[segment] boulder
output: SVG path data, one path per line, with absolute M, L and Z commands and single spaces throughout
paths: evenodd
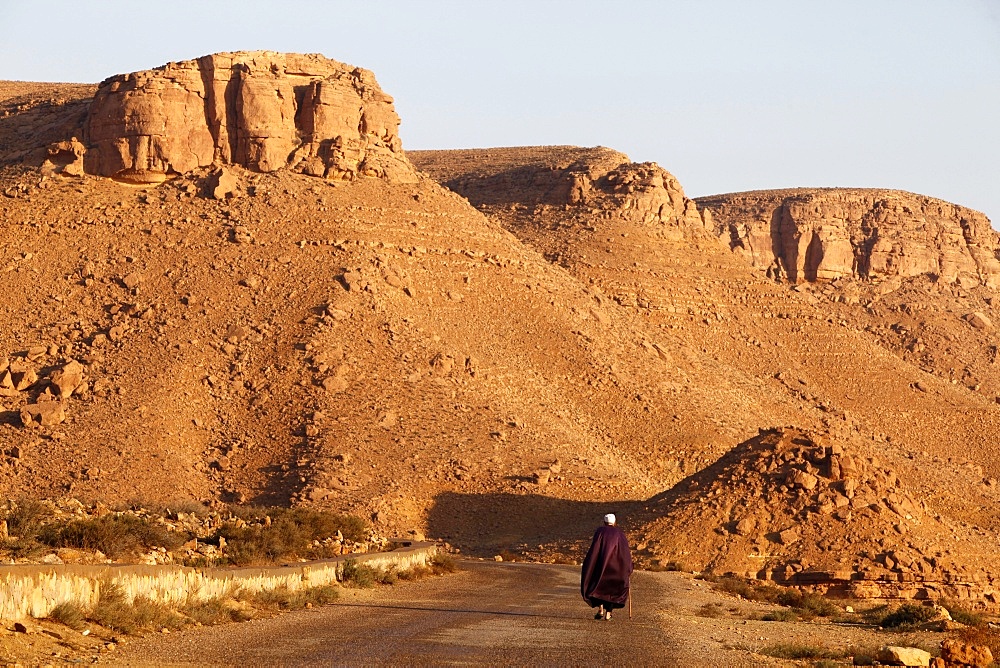
M 60 424 L 65 420 L 66 416 L 64 407 L 62 403 L 55 401 L 44 401 L 36 404 L 30 404 L 23 407 L 20 412 L 20 417 L 23 425 L 28 426 L 33 423 L 37 423 L 43 426 L 50 426 Z
M 949 665 L 954 664 L 979 668 L 985 668 L 993 664 L 993 656 L 989 647 L 980 645 L 962 643 L 961 641 L 953 639 L 947 639 L 942 642 L 941 658 Z
M 50 383 L 62 399 L 69 398 L 77 388 L 83 384 L 84 366 L 74 359 L 52 374 L 50 378 Z
M 84 155 L 87 147 L 74 136 L 72 139 L 51 144 L 47 149 L 47 155 L 41 169 L 44 175 L 60 174 L 66 176 L 82 176 L 84 172 Z
M 981 312 L 973 312 L 965 315 L 965 320 L 974 328 L 982 330 L 988 330 L 993 329 L 993 324 L 990 318 Z
M 817 477 L 804 471 L 796 471 L 793 475 L 791 481 L 794 486 L 810 491 L 816 488 L 818 481 Z
M 264 51 L 215 54 L 166 65 L 156 69 L 115 76 L 99 84 L 84 128 L 86 172 L 135 183 L 155 183 L 171 176 L 218 164 L 237 164 L 256 171 L 269 172 L 288 167 L 307 174 L 340 180 L 370 175 L 396 182 L 416 182 L 416 172 L 406 159 L 398 135 L 399 120 L 390 97 L 381 90 L 371 72 L 312 54 L 286 54 Z M 212 186 L 211 195 L 222 198 L 234 192 L 226 177 Z
M 8 370 L 14 389 L 19 392 L 27 389 L 33 385 L 38 381 L 38 376 L 34 369 L 29 365 L 20 361 L 14 361 L 9 364 Z
M 735 527 L 736 533 L 743 536 L 747 536 L 751 534 L 756 527 L 756 520 L 752 517 L 748 516 L 740 520 Z
M 888 665 L 901 666 L 928 667 L 930 663 L 931 656 L 929 652 L 914 647 L 884 646 L 878 651 L 878 661 Z
M 212 198 L 219 200 L 223 200 L 236 195 L 239 182 L 231 170 L 225 168 L 221 168 L 212 175 Z
M 778 534 L 779 542 L 783 545 L 790 545 L 796 542 L 800 539 L 800 533 L 798 527 L 791 527 L 781 531 Z

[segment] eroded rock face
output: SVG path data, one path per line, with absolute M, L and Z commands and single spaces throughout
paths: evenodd
M 586 209 L 590 214 L 619 217 L 640 224 L 667 228 L 669 234 L 679 237 L 688 229 L 704 227 L 710 223 L 703 220 L 694 201 L 686 197 L 679 180 L 654 162 L 633 163 L 627 155 L 604 147 L 586 148 L 564 146 L 560 147 L 520 147 L 464 150 L 457 161 L 450 151 L 423 151 L 413 153 L 417 166 L 479 208 L 502 207 L 573 207 Z
M 861 189 L 821 189 L 748 192 L 697 198 L 698 205 L 711 213 L 715 230 L 734 250 L 746 254 L 753 265 L 766 268 L 769 274 L 793 282 L 831 280 L 845 276 L 872 278 L 932 274 L 949 283 L 1000 285 L 1000 238 L 982 213 L 929 197 L 898 191 Z
M 312 54 L 287 54 L 260 51 L 215 54 L 154 69 L 108 78 L 98 87 L 85 126 L 86 172 L 141 183 L 162 181 L 168 175 L 220 163 L 238 164 L 264 173 L 286 167 L 325 178 L 348 179 L 360 175 L 380 177 L 395 181 L 415 181 L 415 172 L 404 156 L 398 133 L 399 120 L 391 97 L 382 92 L 371 72 Z

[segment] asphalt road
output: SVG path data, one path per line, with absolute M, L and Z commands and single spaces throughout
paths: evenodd
M 128 665 L 324 666 L 481 665 L 528 666 L 563 665 L 678 665 L 674 642 L 668 638 L 656 616 L 637 599 L 633 620 L 621 609 L 612 621 L 597 621 L 579 594 L 579 567 L 485 562 L 461 562 L 461 573 L 371 590 L 345 590 L 337 604 L 284 614 L 269 619 L 198 629 L 134 640 L 102 661 Z M 652 574 L 636 573 L 634 588 L 646 602 L 664 599 L 663 582 Z

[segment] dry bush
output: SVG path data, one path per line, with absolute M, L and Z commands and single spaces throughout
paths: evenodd
M 17 501 L 15 506 L 4 515 L 3 519 L 8 523 L 8 534 L 13 537 L 25 538 L 35 536 L 45 520 L 51 515 L 50 509 L 44 504 L 35 500 L 28 499 Z
M 132 602 L 128 602 L 121 587 L 114 584 L 103 584 L 98 602 L 88 616 L 91 621 L 117 632 L 132 634 L 145 629 L 169 628 L 173 629 L 182 628 L 184 619 L 168 606 L 144 597 L 137 597 Z
M 887 614 L 878 621 L 878 625 L 884 628 L 890 628 L 900 630 L 911 630 L 922 624 L 931 620 L 936 616 L 936 612 L 932 607 L 908 603 L 906 603 Z
M 951 599 L 943 599 L 938 602 L 948 610 L 953 620 L 966 626 L 977 627 L 986 626 L 986 619 L 984 615 L 969 609 L 959 602 Z
M 652 572 L 684 572 L 687 570 L 682 562 L 675 560 L 670 560 L 666 562 L 657 561 L 648 566 L 647 569 Z
M 292 509 L 272 508 L 244 509 L 240 511 L 242 522 L 226 522 L 216 533 L 212 540 L 224 538 L 227 544 L 225 552 L 228 561 L 236 565 L 246 565 L 273 562 L 292 557 L 315 557 L 334 556 L 312 546 L 313 541 L 332 538 L 339 530 L 345 539 L 359 541 L 364 539 L 368 525 L 359 517 L 301 508 Z
M 110 515 L 98 518 L 73 520 L 64 524 L 48 524 L 41 528 L 37 537 L 42 543 L 54 547 L 65 547 L 100 551 L 112 558 L 116 558 L 137 553 L 155 547 L 177 548 L 188 539 L 187 535 L 170 531 L 165 527 L 148 519 L 127 515 Z
M 747 600 L 779 604 L 794 609 L 796 617 L 807 621 L 819 617 L 830 617 L 843 613 L 841 608 L 821 595 L 792 588 L 781 587 L 770 584 L 757 583 L 740 578 L 726 576 L 715 580 L 714 589 L 740 596 Z M 781 616 L 777 612 L 770 615 L 777 619 Z M 764 621 L 773 621 L 765 616 Z
M 337 599 L 339 595 L 336 587 L 329 585 L 315 587 L 293 591 L 285 587 L 279 587 L 274 589 L 253 593 L 246 599 L 255 605 L 267 608 L 286 610 L 294 610 L 301 609 L 309 605 L 325 605 L 331 603 Z
M 456 572 L 458 568 L 456 561 L 450 555 L 438 552 L 433 555 L 429 563 L 429 566 L 433 574 L 438 575 Z
M 761 616 L 761 621 L 794 622 L 799 620 L 799 614 L 797 610 L 788 608 L 784 608 L 767 613 Z
M 760 650 L 760 654 L 776 658 L 797 660 L 802 659 L 839 659 L 844 657 L 843 653 L 823 647 L 794 643 L 780 643 L 782 644 L 771 645 Z
M 23 559 L 31 559 L 39 556 L 46 548 L 38 542 L 37 535 L 44 522 L 51 514 L 50 509 L 44 504 L 35 500 L 28 499 L 18 501 L 2 518 L 7 522 L 9 539 L 1 546 L 13 557 Z
M 86 618 L 86 614 L 83 608 L 78 604 L 74 602 L 64 602 L 54 607 L 47 616 L 47 619 L 60 623 L 74 630 L 82 630 L 85 626 Z
M 400 580 L 411 581 L 419 580 L 433 575 L 432 569 L 427 566 L 417 565 L 407 569 L 398 571 L 397 575 Z
M 219 598 L 215 598 L 202 601 L 190 602 L 180 608 L 180 612 L 192 621 L 202 625 L 215 625 L 223 623 L 248 621 L 251 617 L 244 610 Z
M 345 585 L 361 588 L 373 588 L 378 581 L 378 575 L 375 569 L 364 564 L 360 564 L 352 558 L 344 562 L 342 573 L 342 580 Z
M 708 618 L 717 618 L 723 615 L 722 603 L 706 603 L 699 607 L 695 614 L 698 616 Z

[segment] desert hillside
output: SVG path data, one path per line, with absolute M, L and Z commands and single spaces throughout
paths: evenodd
M 365 515 L 382 533 L 421 533 L 481 553 L 509 550 L 547 558 L 573 555 L 599 513 L 618 507 L 638 541 L 641 559 L 758 574 L 789 582 L 800 573 L 857 573 L 864 582 L 886 582 L 900 575 L 991 594 L 998 528 L 1000 393 L 996 340 L 997 237 L 981 214 L 927 197 L 886 191 L 783 191 L 690 199 L 670 172 L 605 148 L 547 147 L 404 152 L 393 102 L 370 72 L 318 56 L 252 52 L 216 55 L 107 79 L 97 86 L 0 82 L 0 288 L 0 429 L 5 445 L 0 487 L 7 496 L 75 496 L 86 500 L 308 504 Z

